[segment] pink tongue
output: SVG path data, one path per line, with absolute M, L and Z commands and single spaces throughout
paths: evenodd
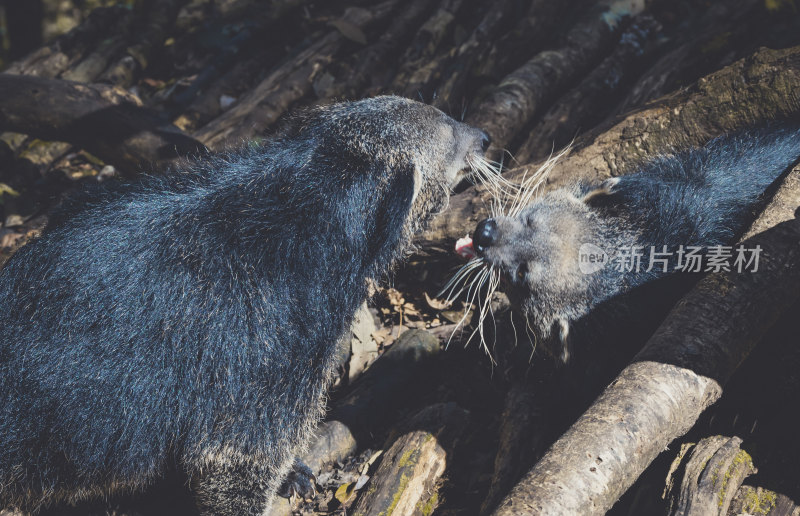
M 457 240 L 455 247 L 455 252 L 466 259 L 470 259 L 475 257 L 476 253 L 473 247 L 472 239 L 468 236 Z

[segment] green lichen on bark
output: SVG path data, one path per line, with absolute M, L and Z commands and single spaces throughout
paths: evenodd
M 777 505 L 777 495 L 771 491 L 758 488 L 754 488 L 749 486 L 742 486 L 741 490 L 745 491 L 743 495 L 739 495 L 741 498 L 741 511 L 755 515 L 764 515 L 769 514 L 772 509 Z
M 428 500 L 417 504 L 417 510 L 424 516 L 430 516 L 438 505 L 439 500 L 438 497 L 438 492 L 434 492 L 432 496 Z
M 722 476 L 722 481 L 721 488 L 718 495 L 718 503 L 719 507 L 723 507 L 725 502 L 726 494 L 730 481 L 734 473 L 742 469 L 749 471 L 753 471 L 755 468 L 752 458 L 745 450 L 740 450 L 730 465 L 726 470 Z M 718 476 L 715 470 L 713 480 L 715 486 Z

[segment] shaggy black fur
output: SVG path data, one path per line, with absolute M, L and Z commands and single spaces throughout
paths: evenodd
M 295 118 L 280 136 L 264 144 L 202 160 L 166 175 L 100 189 L 75 197 L 54 217 L 46 234 L 17 253 L 0 273 L 0 503 L 34 511 L 55 501 L 68 501 L 146 486 L 162 474 L 167 464 L 178 464 L 190 478 L 204 514 L 252 515 L 265 513 L 299 446 L 321 413 L 336 346 L 366 294 L 366 279 L 379 277 L 407 249 L 411 236 L 434 211 L 443 208 L 450 186 L 459 180 L 470 153 L 483 154 L 485 133 L 456 122 L 430 106 L 391 96 L 320 107 Z
M 577 344 L 582 347 L 603 341 L 619 348 L 623 340 L 641 338 L 696 278 L 697 274 L 677 273 L 681 247 L 702 247 L 701 254 L 707 254 L 712 246 L 731 245 L 753 217 L 766 189 L 800 158 L 800 125 L 790 122 L 721 137 L 700 148 L 660 157 L 641 166 L 639 171 L 592 186 L 576 185 L 546 194 L 530 203 L 517 217 L 482 221 L 475 233 L 476 246 L 485 262 L 499 268 L 504 274 L 509 297 L 543 344 L 565 363 Z M 596 271 L 582 269 L 580 260 L 586 259 L 587 244 L 606 253 L 606 263 Z M 633 245 L 642 248 L 641 268 L 622 266 L 620 251 L 630 252 Z M 650 248 L 663 252 L 666 245 L 667 272 L 658 261 L 649 272 Z M 733 266 L 737 251 L 733 250 L 728 265 Z M 705 271 L 709 262 L 703 262 L 701 271 Z M 600 353 L 608 354 L 610 345 Z

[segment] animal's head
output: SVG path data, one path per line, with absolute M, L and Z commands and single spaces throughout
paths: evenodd
M 570 357 L 570 323 L 587 313 L 603 289 L 606 277 L 600 270 L 608 259 L 601 247 L 606 229 L 593 204 L 610 192 L 615 183 L 611 180 L 594 189 L 568 188 L 554 191 L 535 199 L 511 216 L 498 215 L 479 222 L 472 237 L 471 245 L 477 255 L 475 263 L 479 263 L 488 270 L 497 271 L 500 285 L 548 352 L 564 362 Z
M 339 205 L 337 210 L 360 220 L 372 221 L 372 227 L 357 230 L 367 234 L 376 253 L 382 255 L 382 247 L 396 241 L 398 236 L 409 240 L 433 214 L 444 208 L 452 187 L 460 181 L 475 160 L 481 160 L 489 144 L 489 137 L 485 132 L 454 120 L 434 107 L 408 99 L 392 96 L 383 96 L 351 102 L 345 102 L 314 108 L 296 117 L 283 136 L 283 140 L 297 143 L 308 150 L 301 159 L 313 164 L 311 168 L 331 174 L 325 187 L 327 195 Z
M 482 158 L 490 143 L 488 135 L 483 131 L 458 122 L 432 106 L 408 99 L 394 96 L 381 96 L 352 102 L 343 102 L 315 108 L 300 115 L 293 125 L 293 135 L 309 135 L 316 141 L 314 159 L 322 159 L 334 164 L 347 164 L 354 170 L 364 164 L 388 179 L 398 175 L 407 176 L 415 204 L 417 218 L 442 208 L 451 187 L 456 185 L 470 168 L 471 161 Z

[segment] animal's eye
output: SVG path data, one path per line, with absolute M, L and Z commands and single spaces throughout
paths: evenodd
M 522 280 L 524 280 L 528 272 L 528 267 L 527 262 L 523 262 L 517 269 L 516 274 L 517 279 Z

